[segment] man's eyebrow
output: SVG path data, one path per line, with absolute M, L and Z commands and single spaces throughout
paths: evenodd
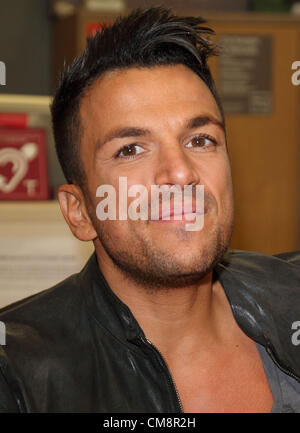
M 121 127 L 113 130 L 108 133 L 103 140 L 99 139 L 96 144 L 96 151 L 105 144 L 117 138 L 138 137 L 146 136 L 151 134 L 151 131 L 149 129 L 136 127 Z M 191 129 L 204 126 L 210 124 L 214 124 L 220 127 L 225 132 L 225 127 L 223 122 L 211 116 L 197 116 L 188 120 L 186 124 L 186 129 Z
M 138 137 L 145 136 L 150 134 L 152 132 L 148 129 L 135 127 L 120 127 L 122 128 L 117 128 L 111 131 L 105 136 L 103 140 L 98 140 L 96 146 L 96 150 L 108 142 L 112 141 L 112 140 L 117 138 Z
M 224 122 L 219 120 L 212 116 L 208 115 L 206 116 L 197 116 L 187 121 L 186 126 L 187 129 L 191 129 L 208 125 L 209 124 L 213 124 L 220 127 L 225 133 L 225 127 Z

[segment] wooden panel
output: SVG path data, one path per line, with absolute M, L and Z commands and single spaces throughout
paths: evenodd
M 268 253 L 274 253 L 287 250 L 299 249 L 299 103 L 299 89 L 291 84 L 291 65 L 300 55 L 299 44 L 299 24 L 279 23 L 229 23 L 221 23 L 211 24 L 219 36 L 223 34 L 235 34 L 272 35 L 273 39 L 273 113 L 269 115 L 230 115 L 226 116 L 228 134 L 228 143 L 231 160 L 235 192 L 236 214 L 234 235 L 232 241 L 232 248 L 256 250 Z M 211 65 L 218 83 L 218 60 Z
M 76 16 L 72 15 L 67 17 L 55 17 L 52 22 L 52 86 L 54 91 L 56 87 L 59 79 L 59 78 L 64 66 L 64 61 L 68 65 L 74 58 L 78 52 L 78 48 L 76 42 Z

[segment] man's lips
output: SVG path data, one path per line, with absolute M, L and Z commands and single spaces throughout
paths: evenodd
M 205 209 L 201 209 L 196 212 L 196 204 L 192 203 L 186 204 L 186 210 L 182 203 L 171 203 L 170 209 L 164 209 L 164 206 L 161 206 L 159 210 L 159 219 L 151 218 L 151 221 L 186 221 L 186 220 L 190 221 L 198 215 L 202 215 L 205 213 Z

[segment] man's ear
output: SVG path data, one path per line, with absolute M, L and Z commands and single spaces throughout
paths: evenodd
M 97 234 L 92 223 L 87 211 L 82 191 L 80 187 L 74 184 L 67 184 L 59 187 L 58 194 L 58 198 L 60 205 L 61 210 L 66 221 L 75 237 L 83 241 L 89 241 L 93 240 L 97 238 Z

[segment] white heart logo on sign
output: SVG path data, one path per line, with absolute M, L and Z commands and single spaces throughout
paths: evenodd
M 10 162 L 13 164 L 12 171 L 14 175 L 8 183 L 6 176 L 0 175 L 0 190 L 5 193 L 11 193 L 19 185 L 20 181 L 24 178 L 27 173 L 28 169 L 28 162 L 34 159 L 38 153 L 38 146 L 34 143 L 25 143 L 20 150 L 13 148 L 5 148 L 0 150 L 0 167 Z

